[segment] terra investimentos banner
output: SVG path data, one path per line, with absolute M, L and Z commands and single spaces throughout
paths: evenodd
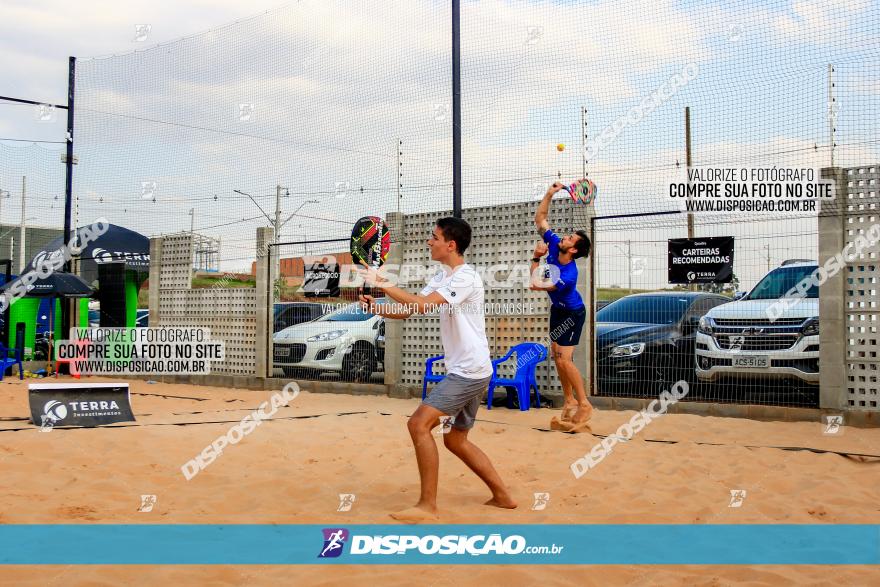
M 692 239 L 686 238 L 668 239 L 668 282 L 672 284 L 713 283 L 730 283 L 733 273 L 734 237 L 730 236 Z
M 66 384 L 29 384 L 29 400 L 32 422 L 42 428 L 60 426 L 75 426 L 92 427 L 119 422 L 135 421 L 130 404 L 129 387 L 127 383 L 101 383 L 79 384 L 70 383 Z

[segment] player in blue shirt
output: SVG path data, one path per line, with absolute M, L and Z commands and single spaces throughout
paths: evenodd
M 558 269 L 558 277 L 552 272 L 552 285 L 532 283 L 531 289 L 547 291 L 551 299 L 550 326 L 551 354 L 556 365 L 565 399 L 561 420 L 559 427 L 566 430 L 584 427 L 592 415 L 592 407 L 586 398 L 584 381 L 572 359 L 574 350 L 578 343 L 586 317 L 586 307 L 576 287 L 578 272 L 575 260 L 589 255 L 591 244 L 589 237 L 582 229 L 561 237 L 553 232 L 547 219 L 553 195 L 564 187 L 561 183 L 556 182 L 549 188 L 537 209 L 535 220 L 536 227 L 544 242 L 536 245 L 530 271 L 534 275 L 543 255 L 547 255 L 547 264 Z M 550 270 L 543 278 L 550 278 Z

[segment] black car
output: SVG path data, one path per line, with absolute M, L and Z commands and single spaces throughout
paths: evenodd
M 721 295 L 699 292 L 657 292 L 631 295 L 621 298 L 598 311 L 596 315 L 596 357 L 597 383 L 600 394 L 654 397 L 677 381 L 684 379 L 691 384 L 695 383 L 694 359 L 694 340 L 700 317 L 715 306 L 730 302 L 730 298 Z

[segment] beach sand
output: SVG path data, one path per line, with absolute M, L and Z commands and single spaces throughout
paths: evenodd
M 419 401 L 304 392 L 188 482 L 180 467 L 274 392 L 129 381 L 137 422 L 96 429 L 56 429 L 44 434 L 28 422 L 27 383 L 56 381 L 5 379 L 0 385 L 0 523 L 165 523 L 394 524 L 388 513 L 414 505 L 418 495 L 418 477 L 405 421 Z M 585 455 L 598 440 L 593 435 L 544 431 L 558 411 L 543 409 L 526 412 L 482 407 L 470 438 L 490 456 L 521 505 L 514 511 L 485 507 L 488 491 L 464 465 L 441 447 L 440 495 L 441 523 L 666 524 L 880 523 L 880 460 L 770 448 L 794 446 L 880 456 L 880 430 L 845 427 L 839 435 L 825 435 L 821 422 L 786 423 L 668 414 L 651 423 L 632 441 L 619 443 L 600 465 L 577 480 L 569 468 L 572 461 Z M 326 585 L 357 583 L 392 585 L 434 585 L 803 585 L 863 585 L 880 582 L 878 568 L 857 566 L 430 566 L 89 566 L 3 567 L 0 584 L 33 585 L 273 584 Z M 594 434 L 611 434 L 635 412 L 596 411 L 591 425 Z M 341 492 L 357 495 L 351 512 L 336 512 Z M 158 500 L 151 512 L 138 512 L 142 494 L 155 494 Z M 532 510 L 533 494 L 551 494 L 545 510 Z M 733 489 L 747 490 L 741 507 L 728 507 Z M 90 377 L 89 382 L 120 381 Z

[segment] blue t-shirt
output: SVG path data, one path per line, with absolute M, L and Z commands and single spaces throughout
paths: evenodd
M 553 306 L 573 310 L 581 309 L 585 307 L 582 299 L 576 288 L 578 273 L 575 260 L 563 265 L 558 262 L 560 237 L 548 229 L 543 235 L 543 239 L 548 245 L 548 252 L 547 263 L 559 268 L 559 278 L 555 284 L 556 290 L 548 292 Z

